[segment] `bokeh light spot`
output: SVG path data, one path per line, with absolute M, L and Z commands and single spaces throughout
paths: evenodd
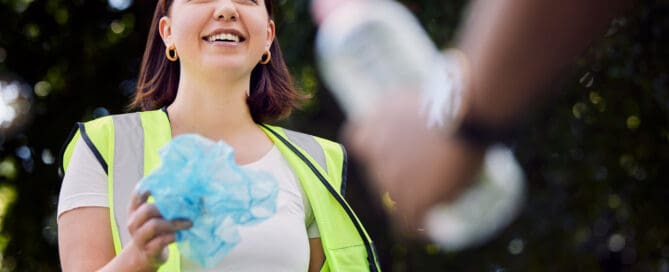
M 31 158 L 31 153 L 32 153 L 29 147 L 24 145 L 17 148 L 16 153 L 17 157 L 18 157 L 24 160 L 27 160 Z
M 54 13 L 54 19 L 58 24 L 63 25 L 67 23 L 69 19 L 69 13 L 67 9 L 65 8 L 58 8 Z
M 0 133 L 7 135 L 14 132 L 29 120 L 30 111 L 32 104 L 32 88 L 28 85 L 15 80 L 8 82 L 0 81 Z
M 625 243 L 626 243 L 625 239 L 622 235 L 618 234 L 614 234 L 609 238 L 608 243 L 608 247 L 610 251 L 615 252 L 619 252 L 625 247 Z
M 16 112 L 14 108 L 8 105 L 8 102 L 6 101 L 0 96 L 0 127 L 5 128 L 10 126 L 10 125 L 16 117 Z
M 113 8 L 120 11 L 123 10 L 127 9 L 132 3 L 134 1 L 130 0 L 108 0 L 109 5 Z
M 608 196 L 608 204 L 609 208 L 614 209 L 615 209 L 619 208 L 621 204 L 621 200 L 620 197 L 614 194 Z
M 2 230 L 3 222 L 8 209 L 11 205 L 16 199 L 16 190 L 13 186 L 5 184 L 1 184 L 0 187 L 0 230 Z M 6 245 L 0 244 L 0 250 L 4 250 Z
M 110 27 L 111 31 L 116 34 L 121 34 L 123 33 L 125 29 L 125 25 L 123 22 L 116 20 L 115 20 L 111 22 Z
M 25 25 L 24 32 L 25 36 L 29 38 L 30 39 L 35 39 L 39 37 L 41 33 L 41 31 L 38 25 L 33 23 L 32 23 Z
M 36 83 L 34 87 L 35 96 L 36 95 L 39 97 L 44 97 L 48 96 L 52 89 L 52 88 L 51 84 L 47 81 L 41 81 L 37 83 Z
M 522 253 L 524 249 L 524 243 L 522 239 L 517 238 L 510 241 L 510 242 L 508 246 L 508 251 L 513 255 L 518 255 Z
M 17 167 L 15 161 L 10 157 L 5 157 L 0 163 L 0 176 L 4 177 L 10 180 L 12 180 L 16 178 L 17 174 Z
M 579 102 L 580 103 L 576 103 L 572 108 L 572 113 L 574 117 L 578 119 L 582 119 L 584 116 L 588 108 L 586 104 Z
M 33 1 L 34 0 L 17 0 L 19 1 L 15 1 L 15 11 L 18 13 L 23 13 L 30 5 Z
M 626 121 L 626 125 L 628 129 L 633 130 L 634 130 L 638 129 L 641 123 L 641 119 L 637 116 L 629 116 Z
M 110 114 L 109 110 L 103 107 L 98 107 L 94 109 L 93 114 L 93 118 L 97 118 L 106 116 L 110 115 Z
M 594 77 L 590 72 L 586 72 L 579 80 L 579 83 L 585 87 L 588 88 L 592 87 L 592 86 L 594 83 Z
M 42 151 L 41 158 L 44 164 L 48 165 L 52 165 L 55 161 L 55 158 L 50 149 L 45 149 Z
M 590 100 L 591 103 L 596 105 L 601 103 L 603 99 L 599 93 L 597 92 L 590 92 L 589 96 Z

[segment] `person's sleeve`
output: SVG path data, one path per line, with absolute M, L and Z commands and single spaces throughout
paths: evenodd
M 320 234 L 319 231 L 318 226 L 315 220 L 313 220 L 311 224 L 307 226 L 307 232 L 308 238 L 320 238 Z
M 71 210 L 82 207 L 108 207 L 107 176 L 102 167 L 98 162 L 93 153 L 85 143 L 84 141 L 78 140 L 73 150 L 68 167 L 65 172 L 62 183 L 58 202 L 57 215 L 58 219 L 64 213 Z
M 311 206 L 309 201 L 307 197 L 304 197 L 304 206 L 306 213 L 306 222 L 307 232 L 308 238 L 320 238 L 320 234 L 316 220 Z

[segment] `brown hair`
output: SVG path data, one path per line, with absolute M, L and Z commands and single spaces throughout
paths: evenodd
M 159 0 L 155 9 L 140 70 L 136 92 L 133 100 L 129 106 L 133 109 L 154 110 L 171 104 L 176 97 L 180 70 L 178 62 L 172 62 L 166 59 L 165 54 L 166 48 L 161 38 L 158 30 L 159 20 L 164 16 L 168 15 L 173 0 Z M 290 113 L 305 97 L 298 94 L 294 87 L 292 78 L 283 59 L 278 40 L 275 38 L 270 48 L 272 59 L 267 65 L 258 64 L 253 70 L 251 75 L 250 94 L 247 101 L 253 120 L 257 122 L 264 122 L 275 121 L 287 117 Z M 273 18 L 272 0 L 265 0 L 265 6 L 270 18 Z

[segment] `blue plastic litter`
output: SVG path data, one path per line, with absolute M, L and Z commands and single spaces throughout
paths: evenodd
M 267 219 L 275 214 L 278 191 L 277 181 L 268 173 L 243 169 L 234 162 L 234 149 L 223 141 L 215 142 L 198 135 L 190 134 L 176 137 L 159 151 L 162 162 L 158 168 L 142 180 L 138 186 L 138 193 L 150 191 L 155 204 L 165 219 L 187 219 L 193 221 L 193 226 L 189 229 L 176 232 L 176 240 L 181 254 L 205 268 L 210 268 L 219 263 L 240 240 L 238 227 L 255 224 Z

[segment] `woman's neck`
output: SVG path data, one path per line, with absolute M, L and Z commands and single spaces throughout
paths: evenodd
M 251 116 L 246 100 L 246 94 L 249 87 L 250 77 L 237 80 L 190 78 L 182 73 L 175 101 L 168 108 L 172 129 L 173 136 L 188 133 L 197 133 L 214 140 L 230 140 L 240 133 L 257 128 Z
M 252 118 L 249 108 L 246 102 L 247 96 L 247 91 L 250 87 L 250 73 L 240 78 L 231 78 L 230 73 L 213 76 L 205 74 L 195 74 L 201 76 L 190 76 L 186 73 L 181 74 L 176 99 L 167 109 L 170 119 L 170 124 L 173 136 L 190 133 L 196 133 L 215 141 L 222 140 L 234 148 L 236 163 L 245 164 L 258 160 L 271 149 L 273 143 L 255 123 Z

